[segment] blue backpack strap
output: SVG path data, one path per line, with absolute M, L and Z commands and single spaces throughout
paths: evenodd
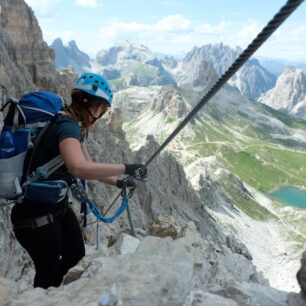
M 60 114 L 56 114 L 52 119 L 39 133 L 35 141 L 34 147 L 28 152 L 30 154 L 27 154 L 26 159 L 24 165 L 23 179 L 22 180 L 23 182 L 29 177 L 32 164 L 33 160 L 43 137 L 52 124 L 56 122 L 56 121 L 60 116 Z

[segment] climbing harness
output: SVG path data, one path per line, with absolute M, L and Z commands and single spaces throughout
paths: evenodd
M 78 201 L 82 203 L 81 209 L 81 213 L 83 218 L 83 226 L 87 226 L 87 205 L 96 218 L 106 223 L 110 223 L 112 222 L 123 213 L 124 210 L 128 208 L 129 202 L 133 195 L 136 187 L 130 188 L 127 187 L 127 181 L 133 178 L 128 177 L 123 180 L 123 186 L 121 191 L 114 200 L 104 213 L 100 212 L 94 202 L 88 198 L 85 188 L 85 184 L 83 180 L 83 182 L 79 182 L 75 181 L 71 186 L 71 192 L 73 197 Z M 106 215 L 109 211 L 114 205 L 120 196 L 122 197 L 121 203 L 119 207 L 115 213 L 111 217 L 106 217 Z
M 119 193 L 110 205 L 104 212 L 100 212 L 95 203 L 88 198 L 86 191 L 85 181 L 81 180 L 80 182 L 76 181 L 72 184 L 70 188 L 72 196 L 78 201 L 81 202 L 81 208 L 80 213 L 83 220 L 83 228 L 96 223 L 96 249 L 99 250 L 100 242 L 100 234 L 99 225 L 101 220 L 105 223 L 110 223 L 112 222 L 123 213 L 124 210 L 127 209 L 128 218 L 130 225 L 132 235 L 135 236 L 135 232 L 129 208 L 129 203 L 134 193 L 136 187 L 136 183 L 135 186 L 131 188 L 127 187 L 128 181 L 135 178 L 127 177 L 123 179 L 123 184 L 121 192 Z M 105 217 L 110 210 L 115 204 L 120 196 L 122 197 L 121 203 L 119 207 L 115 213 L 110 217 Z M 98 220 L 87 224 L 87 217 L 91 211 Z M 87 206 L 89 207 L 90 211 L 88 214 L 87 210 Z

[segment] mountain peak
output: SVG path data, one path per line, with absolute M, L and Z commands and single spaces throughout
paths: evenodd
M 68 46 L 73 47 L 74 49 L 74 47 L 78 48 L 75 40 L 71 40 L 68 44 Z
M 187 53 L 183 60 L 183 65 L 193 62 L 194 63 L 192 69 L 183 68 L 191 75 L 193 70 L 194 71 L 198 69 L 202 66 L 202 70 L 210 71 L 212 73 L 207 73 L 206 75 L 215 80 L 215 76 L 212 69 L 208 64 L 212 65 L 218 76 L 221 76 L 232 64 L 242 52 L 241 48 L 237 47 L 233 48 L 220 42 L 221 43 L 204 45 L 200 47 L 195 46 L 191 51 Z M 251 59 L 230 79 L 229 84 L 236 88 L 239 92 L 248 97 L 256 100 L 262 93 L 267 91 L 275 85 L 276 77 L 264 69 L 260 64 L 257 59 Z M 168 61 L 164 65 L 169 69 L 173 69 L 177 66 Z M 188 84 L 194 84 L 194 82 L 188 82 Z M 198 76 L 203 77 L 200 72 Z M 203 64 L 205 61 L 207 64 Z
M 75 41 L 76 40 L 71 40 L 68 44 L 67 48 L 71 50 L 73 52 L 78 53 L 82 53 L 82 51 L 80 51 Z
M 55 64 L 57 69 L 61 69 L 65 67 L 72 66 L 77 73 L 81 73 L 89 69 L 90 69 L 91 65 L 89 56 L 85 52 L 80 51 L 75 41 L 73 40 L 70 41 L 66 47 L 60 38 L 56 38 L 53 42 L 51 46 L 55 51 L 56 58 L 55 59 Z
M 60 47 L 64 47 L 63 40 L 62 42 L 61 38 L 57 37 L 59 38 L 57 38 L 53 41 L 51 46 L 54 47 L 55 46 L 56 48 L 56 46 Z
M 283 75 L 302 75 L 300 76 L 304 75 L 303 71 L 300 69 L 290 65 L 291 66 L 287 66 L 284 70 L 282 74 Z
M 288 66 L 278 78 L 275 87 L 269 91 L 260 98 L 260 102 L 268 105 L 278 110 L 298 116 L 306 119 L 306 78 L 304 74 L 301 69 L 296 68 L 292 66 Z
M 118 42 L 112 47 L 106 50 L 103 50 L 98 53 L 97 57 L 99 64 L 104 66 L 108 65 L 112 65 L 128 60 L 133 60 L 144 63 L 150 61 L 156 60 L 156 57 L 152 51 L 147 47 L 141 44 L 135 44 L 128 41 L 121 41 L 123 42 Z

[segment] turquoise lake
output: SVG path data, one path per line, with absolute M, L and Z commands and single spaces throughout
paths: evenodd
M 306 209 L 306 190 L 294 187 L 283 187 L 279 189 L 270 193 L 269 195 L 274 199 L 287 205 L 288 205 L 300 208 Z

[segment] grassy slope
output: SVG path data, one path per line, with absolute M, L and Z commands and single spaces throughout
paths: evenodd
M 292 148 L 290 144 L 287 146 L 263 140 L 260 134 L 257 138 L 249 137 L 240 137 L 230 132 L 223 127 L 215 125 L 210 122 L 204 122 L 200 125 L 194 126 L 197 135 L 192 139 L 185 139 L 190 146 L 186 149 L 196 152 L 203 157 L 214 155 L 228 167 L 228 169 L 237 175 L 244 181 L 250 185 L 261 191 L 266 192 L 279 185 L 288 184 L 286 185 L 306 186 L 306 166 L 303 165 L 306 163 L 306 151 L 299 151 Z M 299 120 L 295 120 L 285 115 L 283 119 L 290 120 L 293 127 L 297 125 L 306 129 L 306 122 Z M 246 135 L 257 135 L 258 131 L 254 130 L 244 131 Z

